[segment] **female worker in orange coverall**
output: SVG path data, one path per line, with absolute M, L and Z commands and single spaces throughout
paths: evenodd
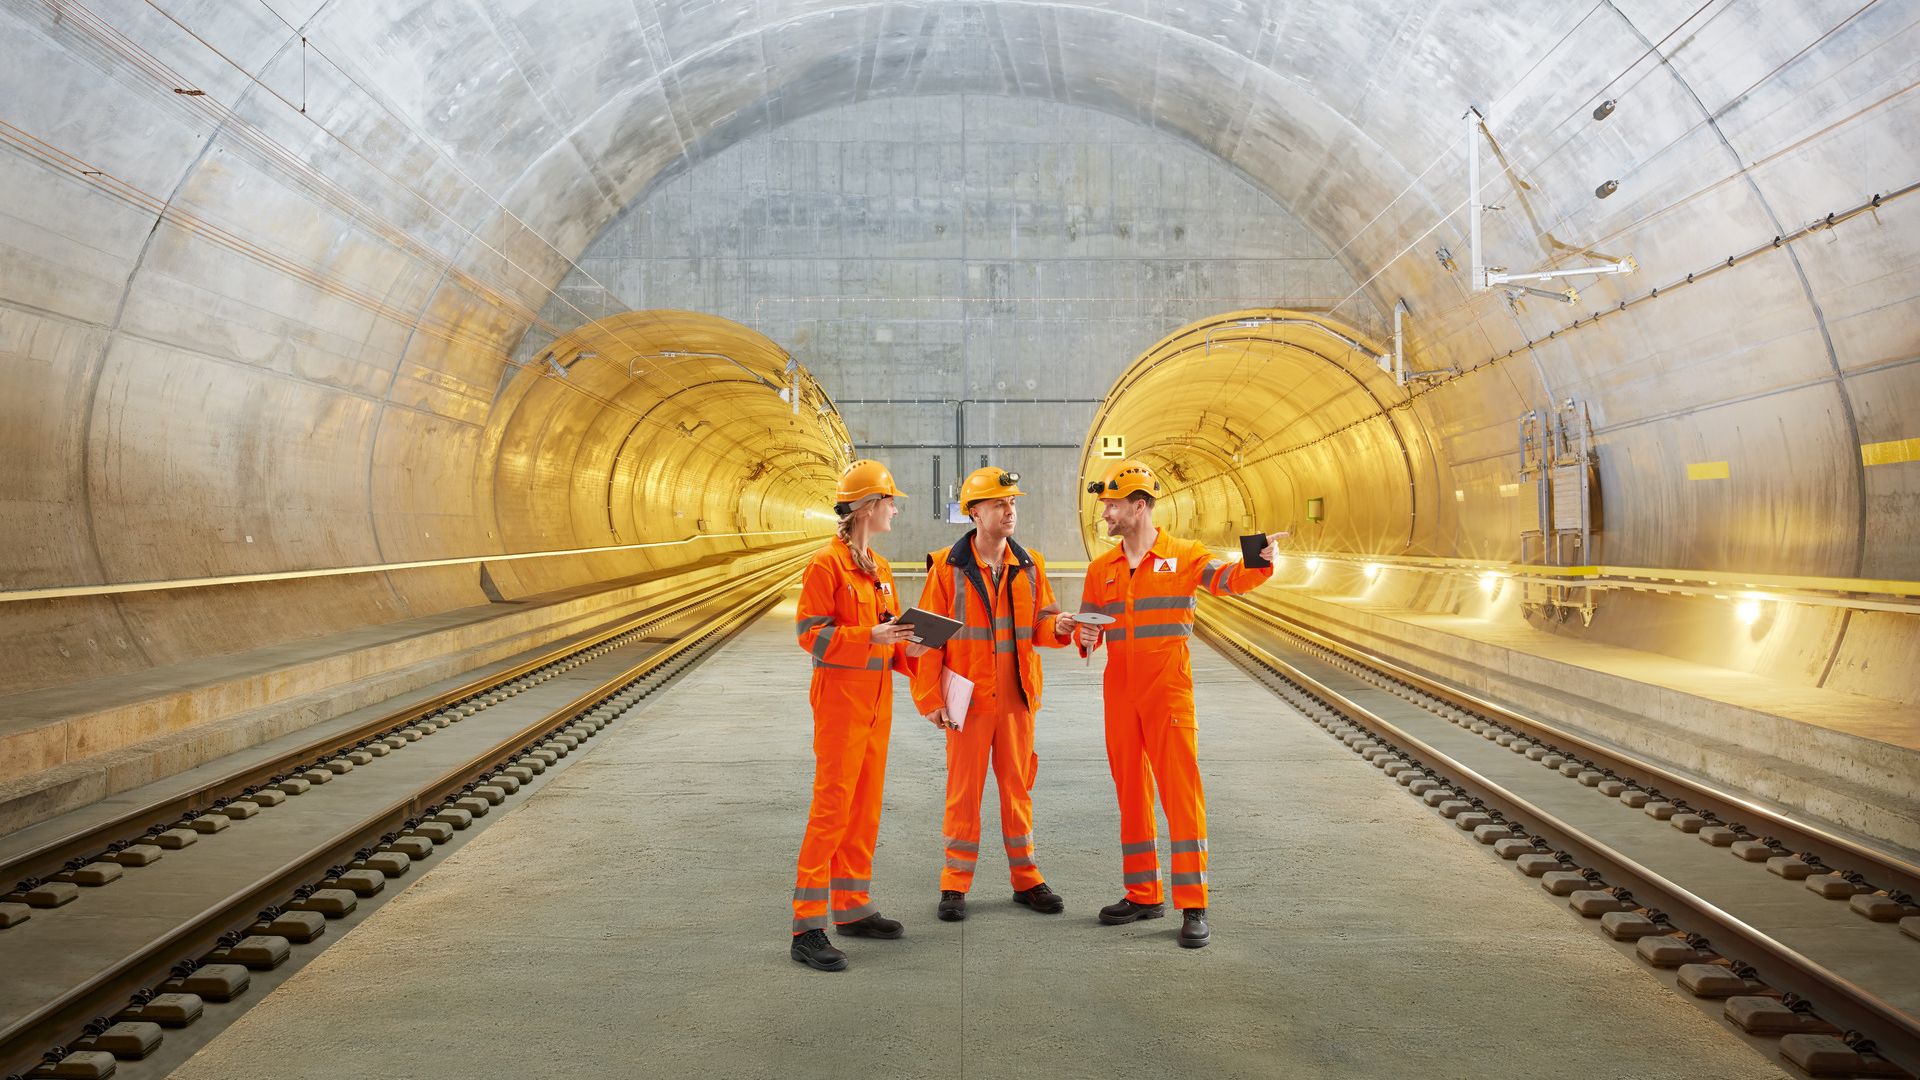
M 909 657 L 925 652 L 893 617 L 901 611 L 888 562 L 867 548 L 871 534 L 890 531 L 899 492 L 889 471 L 877 461 L 855 461 L 842 476 L 835 494 L 839 535 L 812 558 L 804 573 L 796 620 L 799 645 L 811 655 L 813 666 L 810 700 L 814 714 L 815 779 L 807 826 L 798 857 L 793 904 L 791 958 L 820 971 L 846 969 L 847 957 L 829 941 L 824 928 L 832 921 L 842 935 L 892 939 L 902 936 L 903 925 L 880 915 L 869 894 L 891 720 L 893 670 L 912 675 Z

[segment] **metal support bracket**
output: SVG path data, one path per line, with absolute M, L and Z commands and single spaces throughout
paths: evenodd
M 1393 350 L 1391 354 L 1383 354 L 1375 358 L 1380 369 L 1394 378 L 1396 386 L 1403 387 L 1410 381 L 1457 375 L 1459 370 L 1454 367 L 1420 371 L 1408 370 L 1406 365 L 1404 321 L 1409 312 L 1405 299 L 1399 299 L 1393 309 Z
M 1553 281 L 1573 277 L 1633 274 L 1639 267 L 1631 254 L 1617 260 L 1589 266 L 1510 274 L 1505 266 L 1490 266 L 1485 262 L 1482 245 L 1482 211 L 1502 207 L 1480 204 L 1479 146 L 1481 138 L 1486 134 L 1486 120 L 1475 106 L 1470 106 L 1463 117 L 1466 125 L 1468 170 L 1468 188 L 1467 209 L 1469 221 L 1470 265 L 1470 286 L 1475 292 L 1505 286 L 1570 304 L 1579 303 L 1579 293 L 1571 287 L 1561 291 L 1538 288 L 1528 283 Z

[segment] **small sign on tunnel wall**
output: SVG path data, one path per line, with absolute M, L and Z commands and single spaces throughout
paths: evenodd
M 1319 522 L 1324 520 L 1324 500 L 1321 496 L 1307 499 L 1305 512 L 1308 521 Z
M 1100 457 L 1110 459 L 1121 459 L 1125 457 L 1125 440 L 1123 435 L 1099 435 L 1098 453 Z

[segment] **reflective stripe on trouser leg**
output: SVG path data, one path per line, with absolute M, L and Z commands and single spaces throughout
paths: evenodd
M 1033 714 L 1024 707 L 1004 711 L 997 721 L 993 741 L 992 764 L 999 796 L 1001 833 L 1008 857 L 1010 882 L 1014 891 L 1025 891 L 1043 882 L 1044 877 L 1034 860 L 1032 791 L 1037 773 L 1037 757 L 1033 747 L 1035 722 Z
M 1172 845 L 1170 880 L 1174 905 L 1180 909 L 1205 908 L 1208 904 L 1207 870 L 1208 866 L 1207 830 L 1203 790 L 1197 760 L 1197 729 L 1190 723 L 1177 725 L 1165 715 L 1144 718 L 1148 755 L 1154 775 L 1159 781 L 1161 802 L 1166 815 Z
M 851 910 L 871 902 L 868 883 L 880 809 L 891 714 L 889 680 L 846 680 L 816 673 L 814 747 L 816 762 L 813 798 L 797 863 L 793 910 L 793 933 L 827 926 L 833 912 Z
M 1105 712 L 1105 735 L 1110 768 L 1119 805 L 1123 880 L 1126 898 L 1138 904 L 1162 903 L 1163 897 L 1154 842 L 1155 824 L 1153 809 L 1154 781 L 1144 743 L 1142 721 L 1131 699 L 1107 697 Z
M 873 913 L 870 881 L 882 802 L 887 743 L 890 732 L 892 691 L 889 679 L 883 679 L 877 694 L 881 703 L 853 799 L 853 812 L 845 838 L 832 860 L 831 905 L 833 921 L 837 923 L 853 922 Z
M 994 725 L 991 698 L 984 696 L 971 706 L 963 730 L 946 732 L 947 782 L 942 827 L 945 846 L 939 889 L 965 893 L 970 890 L 977 864 L 981 803 Z
M 816 712 L 814 744 L 816 763 L 812 802 L 796 868 L 796 880 L 792 901 L 793 916 L 792 931 L 796 934 L 826 927 L 829 921 L 830 874 L 835 855 L 846 836 L 851 818 L 854 791 L 864 763 L 872 725 L 859 720 Z

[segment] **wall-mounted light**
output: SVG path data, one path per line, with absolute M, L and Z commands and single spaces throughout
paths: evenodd
M 1592 112 L 1592 116 L 1595 121 L 1604 120 L 1614 112 L 1618 102 L 1614 99 L 1607 99 L 1600 103 Z
M 1735 603 L 1735 617 L 1742 625 L 1751 627 L 1759 621 L 1763 613 L 1762 599 L 1756 595 L 1750 594 L 1743 597 Z
M 1608 179 L 1596 188 L 1594 194 L 1597 199 L 1603 199 L 1607 198 L 1616 192 L 1619 187 L 1619 182 L 1614 179 Z
M 1305 567 L 1310 575 L 1315 573 L 1321 568 L 1321 559 L 1311 557 L 1305 560 Z
M 1384 568 L 1380 564 L 1374 563 L 1369 563 L 1364 566 L 1363 573 L 1368 581 L 1372 582 L 1377 580 Z
M 1490 599 L 1496 599 L 1502 587 L 1505 575 L 1495 571 L 1485 571 L 1478 577 L 1480 591 Z

